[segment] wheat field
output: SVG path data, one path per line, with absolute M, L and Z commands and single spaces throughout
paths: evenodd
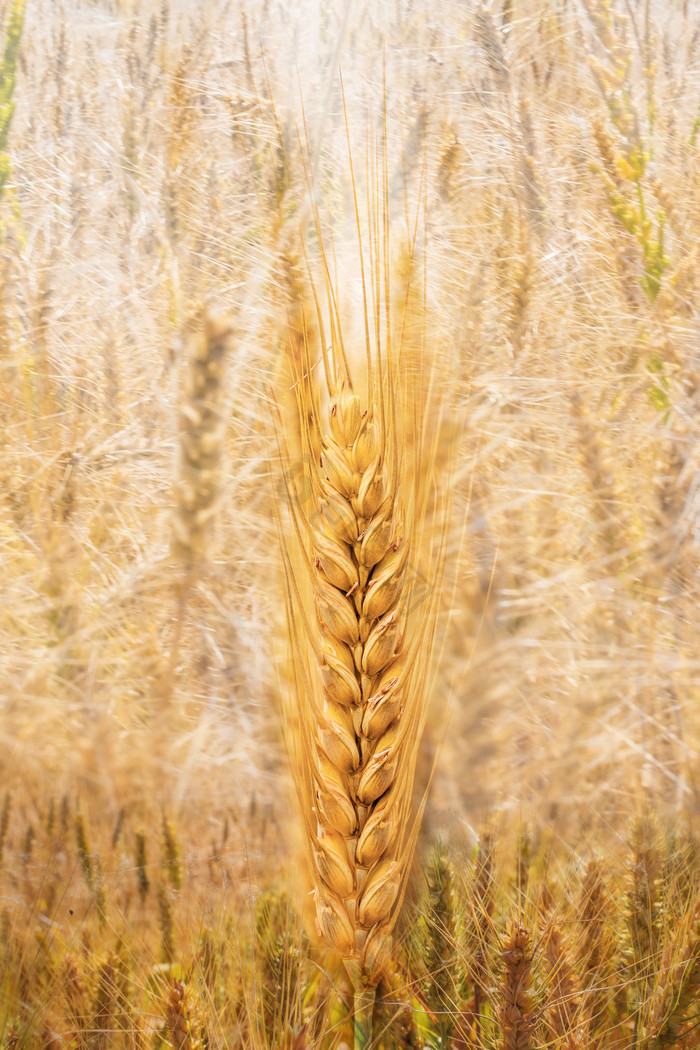
M 484 1050 L 655 1050 L 700 1047 L 700 665 L 698 661 L 700 289 L 700 6 L 696 0 L 302 0 L 0 0 L 0 1047 L 78 1050 L 474 1047 Z M 367 613 L 381 573 L 359 547 L 374 521 L 384 590 Z M 387 755 L 393 772 L 374 793 L 355 781 Z M 374 660 L 372 623 L 391 616 L 391 645 Z M 381 729 L 367 730 L 367 698 L 380 705 Z M 328 744 L 328 733 L 349 740 L 352 761 Z M 387 835 L 369 848 L 365 820 Z M 374 998 L 359 1024 L 358 989 Z M 330 819 L 322 795 L 350 813 Z

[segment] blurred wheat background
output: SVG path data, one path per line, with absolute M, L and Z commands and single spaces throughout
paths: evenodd
M 410 908 L 429 918 L 450 873 L 472 901 L 492 845 L 500 842 L 506 890 L 499 913 L 533 930 L 591 900 L 602 870 L 611 873 L 605 901 L 626 956 L 604 1010 L 626 998 L 607 1043 L 586 1012 L 582 912 L 570 919 L 568 947 L 547 936 L 529 1020 L 518 1043 L 484 974 L 485 925 L 469 950 L 461 921 L 440 917 L 443 961 L 424 973 L 470 968 L 469 988 L 442 988 L 462 1027 L 441 1030 L 424 983 L 396 1001 L 423 1018 L 420 1037 L 387 1024 L 377 1046 L 697 1046 L 695 1034 L 667 1035 L 672 1011 L 677 1029 L 699 989 L 694 829 L 698 806 L 698 389 L 700 362 L 700 8 L 695 0 L 379 0 L 375 3 L 214 0 L 3 0 L 0 11 L 6 49 L 0 77 L 2 188 L 0 258 L 0 923 L 0 1045 L 36 1047 L 340 1045 L 348 1034 L 332 1011 L 345 993 L 325 968 L 295 985 L 288 967 L 262 1006 L 260 959 L 305 958 L 310 950 L 278 873 L 299 854 L 293 796 L 279 723 L 284 617 L 274 507 L 285 495 L 273 424 L 284 397 L 284 349 L 294 327 L 294 266 L 319 263 L 311 202 L 332 234 L 334 276 L 348 330 L 363 338 L 349 144 L 363 212 L 377 143 L 387 142 L 390 225 L 398 248 L 418 213 L 427 353 L 436 355 L 454 404 L 445 442 L 456 452 L 435 695 L 423 748 L 423 783 L 437 754 Z M 635 873 L 645 878 L 650 955 L 635 940 Z M 494 972 L 504 983 L 526 936 L 515 929 Z M 437 837 L 463 858 L 452 870 Z M 309 1005 L 324 979 L 327 1006 Z

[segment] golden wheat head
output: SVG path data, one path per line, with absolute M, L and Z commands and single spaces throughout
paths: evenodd
M 317 930 L 343 958 L 356 988 L 376 986 L 391 952 L 391 935 L 402 900 L 418 827 L 413 799 L 416 758 L 424 723 L 440 570 L 438 530 L 440 499 L 436 483 L 437 385 L 422 365 L 415 338 L 417 313 L 409 291 L 403 297 L 398 329 L 413 336 L 392 342 L 392 314 L 387 292 L 374 344 L 367 336 L 366 361 L 351 374 L 333 288 L 329 288 L 330 341 L 327 345 L 315 289 L 312 299 L 317 324 L 305 323 L 303 331 L 320 333 L 322 366 L 316 367 L 311 337 L 289 341 L 296 407 L 294 434 L 281 436 L 288 451 L 294 444 L 300 463 L 287 461 L 289 517 L 281 513 L 293 675 L 287 722 L 297 728 L 291 743 L 314 880 Z

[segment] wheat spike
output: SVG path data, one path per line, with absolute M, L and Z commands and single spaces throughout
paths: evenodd
M 173 547 L 182 560 L 185 582 L 184 587 L 190 584 L 197 568 L 205 559 L 209 526 L 216 513 L 220 476 L 220 461 L 223 439 L 222 386 L 226 355 L 231 346 L 233 323 L 228 315 L 204 310 L 201 317 L 194 320 L 188 339 L 190 357 L 185 388 L 180 406 L 179 433 L 180 456 L 176 492 L 177 512 L 173 520 L 174 530 Z
M 649 1050 L 662 1050 L 682 1045 L 682 1041 L 687 1032 L 692 1030 L 692 1023 L 686 1027 L 688 1020 L 687 1015 L 691 1005 L 695 1002 L 700 994 L 700 925 L 696 920 L 694 933 L 689 937 L 678 963 L 669 970 L 654 1011 L 654 1033 L 648 1041 Z
M 0 866 L 4 858 L 5 848 L 7 840 L 12 806 L 12 797 L 11 792 L 6 790 L 0 816 Z
M 405 356 L 392 344 L 390 303 L 373 349 L 367 326 L 367 361 L 362 379 L 367 395 L 358 395 L 348 362 L 334 296 L 329 288 L 330 352 L 324 352 L 325 390 L 312 364 L 308 340 L 289 349 L 296 401 L 294 446 L 300 434 L 303 471 L 291 462 L 286 465 L 292 528 L 280 516 L 287 583 L 288 617 L 295 688 L 287 715 L 298 731 L 291 743 L 314 880 L 318 932 L 344 959 L 355 988 L 374 990 L 390 955 L 392 930 L 401 904 L 417 831 L 412 796 L 417 750 L 424 724 L 428 658 L 435 629 L 435 602 L 439 581 L 439 543 L 431 543 L 432 523 L 437 520 L 434 458 L 436 439 L 424 431 L 439 432 L 432 409 L 438 398 L 413 347 L 406 343 Z M 327 346 L 320 312 L 321 347 Z M 422 412 L 433 391 L 430 412 Z
M 504 964 L 502 991 L 498 1014 L 502 1037 L 500 1045 L 501 1050 L 529 1050 L 533 1045 L 533 1028 L 535 1022 L 532 993 L 530 989 L 532 978 L 532 957 L 529 946 L 530 933 L 523 926 L 517 926 L 503 943 L 502 952 Z
M 97 972 L 97 991 L 94 1010 L 94 1045 L 97 1050 L 108 1050 L 110 1037 L 114 1027 L 114 1016 L 118 993 L 115 965 L 117 961 L 115 957 L 111 957 L 101 963 Z
M 322 933 L 341 955 L 358 963 L 370 984 L 377 982 L 387 951 L 387 933 L 403 881 L 405 844 L 416 717 L 404 709 L 412 675 L 410 655 L 403 643 L 406 627 L 406 572 L 409 539 L 405 534 L 403 513 L 394 488 L 397 464 L 374 407 L 363 410 L 346 380 L 342 378 L 329 406 L 330 433 L 324 433 L 320 470 L 313 472 L 313 523 L 308 520 L 315 623 L 308 626 L 318 644 L 317 658 L 321 688 L 305 718 L 313 758 L 306 772 L 316 821 L 308 826 L 315 872 L 318 926 Z M 297 506 L 298 513 L 309 515 L 309 509 Z
M 184 982 L 176 979 L 170 990 L 165 1006 L 166 1023 L 171 1037 L 174 1050 L 195 1050 L 196 1042 L 192 1037 L 191 1011 L 188 1000 L 188 989 Z
M 72 955 L 67 955 L 63 961 L 62 984 L 66 1007 L 67 1017 L 71 1030 L 71 1039 L 74 1045 L 81 1050 L 87 1050 L 88 1046 L 87 1030 L 90 1022 L 90 1009 L 82 973 L 76 960 Z
M 560 927 L 554 924 L 549 929 L 544 951 L 550 984 L 549 997 L 549 1024 L 556 1038 L 560 1040 L 562 1046 L 573 1047 L 580 1041 L 577 1029 L 577 1021 L 580 1005 L 577 995 L 578 987 L 578 975 L 572 966 L 568 957 L 566 940 Z

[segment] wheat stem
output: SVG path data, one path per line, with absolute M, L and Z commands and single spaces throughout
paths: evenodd
M 360 977 L 354 987 L 353 996 L 353 1016 L 354 1050 L 366 1050 L 371 1045 L 374 1008 L 377 988 L 368 986 Z

